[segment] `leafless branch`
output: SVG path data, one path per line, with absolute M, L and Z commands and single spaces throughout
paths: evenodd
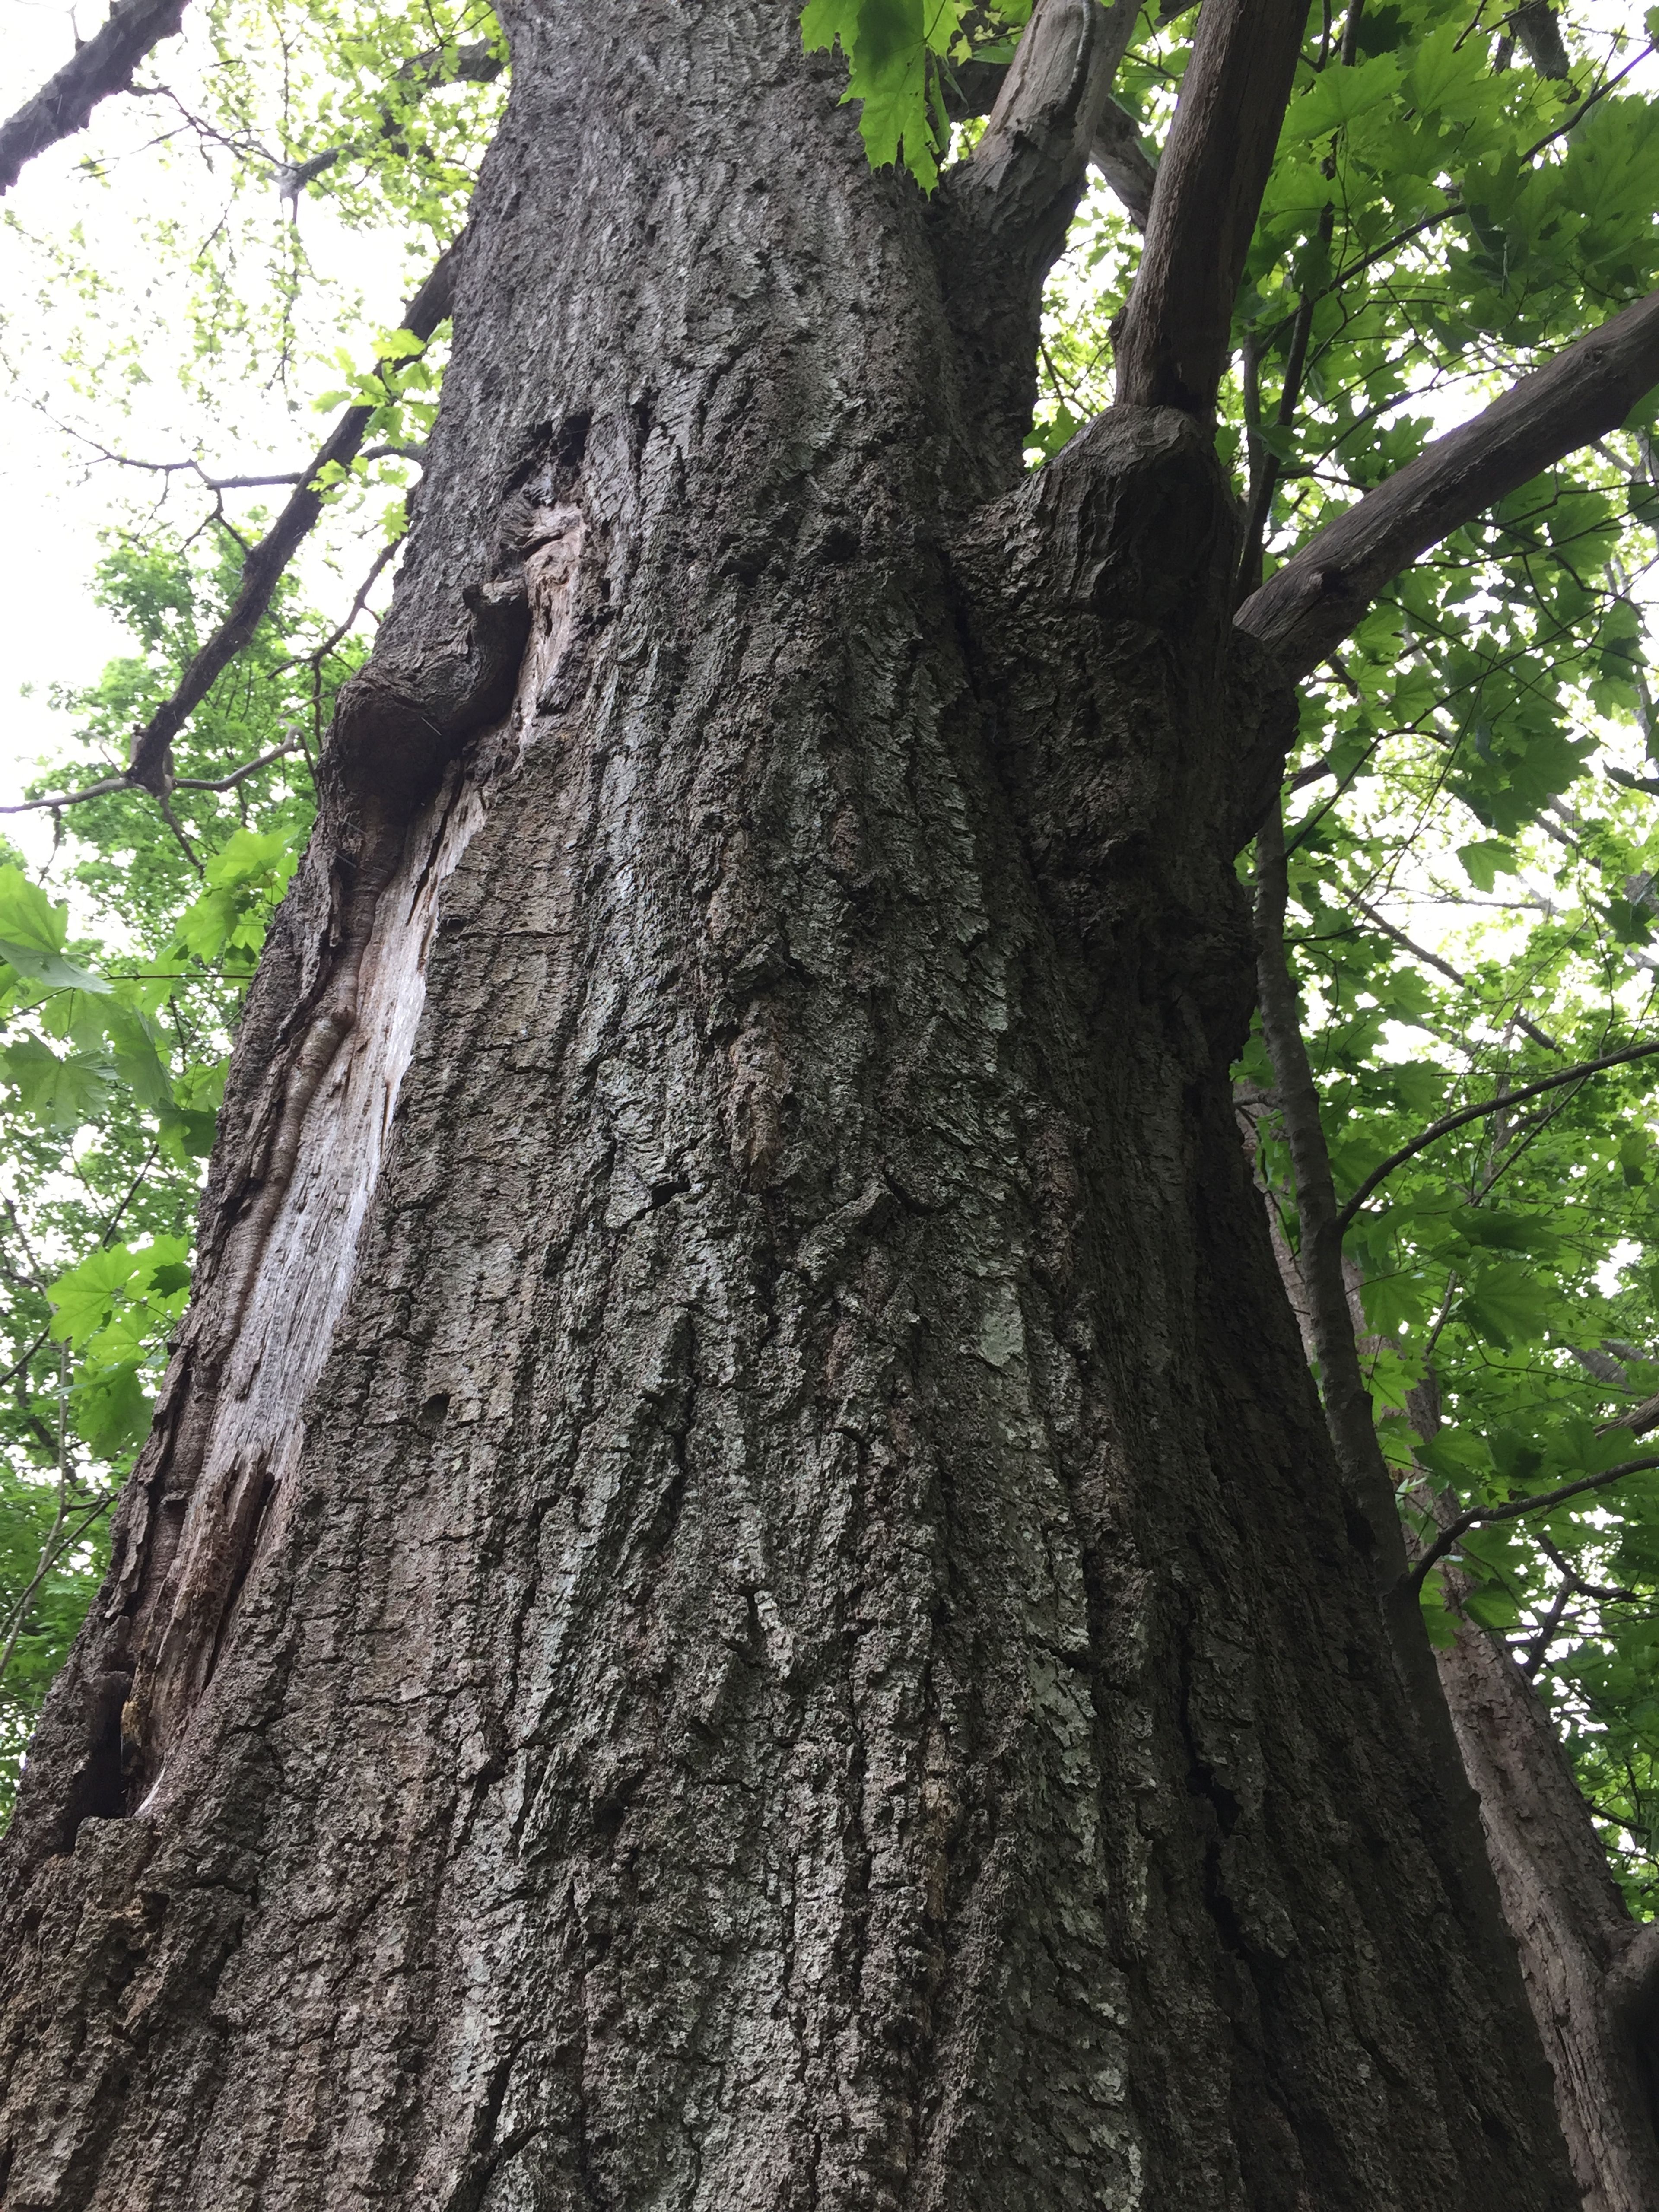
M 205 489 L 215 493 L 299 485 L 316 470 L 314 461 L 309 467 L 270 473 L 221 477 L 210 476 L 195 457 L 171 461 L 155 461 L 131 456 L 106 447 L 71 425 L 63 423 L 48 415 L 55 426 L 111 464 L 138 471 L 170 477 L 178 474 L 191 474 Z M 395 458 L 418 463 L 424 459 L 424 447 L 404 442 L 391 442 L 364 449 L 356 458 L 367 462 Z
M 1468 978 L 1441 957 L 1419 945 L 1362 898 L 1354 894 L 1346 894 L 1350 902 L 1381 931 L 1425 964 L 1433 968 L 1460 988 L 1468 988 Z M 1564 1048 L 1516 1009 L 1512 1017 L 1516 1026 L 1541 1048 L 1558 1054 Z
M 1141 262 L 1117 341 L 1117 404 L 1176 406 L 1205 418 L 1212 415 L 1227 359 L 1235 296 L 1290 94 L 1307 12 L 1297 0 L 1206 0 L 1158 173 Z
M 33 1359 L 49 1340 L 50 1325 L 42 1328 L 19 1359 L 0 1375 L 0 1388 L 3 1388 L 26 1371 Z
M 3 1680 L 19 1641 L 27 1626 L 36 1595 L 59 1558 L 75 1545 L 113 1503 L 113 1492 L 97 1498 L 74 1527 L 65 1529 L 68 1516 L 64 1492 L 64 1485 L 60 1484 L 60 1502 L 53 1528 L 42 1551 L 34 1574 L 13 1607 L 5 1644 L 0 1650 L 0 1680 Z
M 406 60 L 390 82 L 414 85 L 421 93 L 452 82 L 488 83 L 498 78 L 505 65 L 503 57 L 485 40 L 454 47 L 437 47 Z M 342 143 L 297 163 L 274 163 L 279 198 L 295 206 L 306 186 L 356 149 L 350 143 Z M 396 138 L 407 119 L 387 109 L 381 111 L 379 135 L 383 139 Z
M 347 465 L 356 458 L 374 409 L 360 404 L 346 410 L 271 528 L 247 555 L 235 600 L 224 620 L 193 659 L 175 691 L 136 735 L 125 780 L 161 796 L 170 787 L 172 742 L 226 666 L 248 643 L 272 599 L 288 563 L 322 512 L 324 493 L 317 482 L 332 465 Z M 404 313 L 403 325 L 424 342 L 449 313 L 459 240 L 446 252 Z
M 12 814 L 32 811 L 53 811 L 82 803 L 133 787 L 126 775 L 123 774 L 102 779 L 94 785 L 76 792 L 54 794 L 48 797 L 15 803 L 0 808 L 0 814 Z
M 1134 119 L 1114 100 L 1104 100 L 1089 156 L 1136 227 L 1144 233 L 1146 228 L 1158 173 L 1157 166 L 1145 152 Z
M 320 665 L 348 634 L 363 610 L 375 582 L 400 549 L 398 541 L 389 541 L 380 549 L 367 576 L 356 592 L 346 616 L 331 634 L 310 653 L 296 656 L 282 665 L 285 667 L 296 665 L 302 660 L 314 668 Z
M 266 767 L 300 749 L 301 741 L 298 732 L 293 732 L 278 745 L 219 778 L 175 778 L 170 788 L 176 790 L 196 790 L 216 793 L 228 792 Z M 0 814 L 11 814 L 28 811 L 56 811 L 136 787 L 125 775 L 107 778 L 79 792 L 53 794 L 0 808 Z
M 177 778 L 173 787 L 178 790 L 197 790 L 222 793 L 233 789 L 260 770 L 300 749 L 301 740 L 297 732 L 291 732 L 283 743 L 220 778 Z
M 53 144 L 86 127 L 93 110 L 105 97 L 128 89 L 134 69 L 158 43 L 179 32 L 185 0 L 118 0 L 107 20 L 35 95 L 0 125 L 0 194 L 15 184 L 25 163 Z

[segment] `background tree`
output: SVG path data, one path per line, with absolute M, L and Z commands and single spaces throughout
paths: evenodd
M 251 1009 L 205 1216 L 203 1293 L 131 1495 L 117 1572 L 43 1735 L 13 1846 L 36 1877 L 37 1971 L 79 2044 L 51 2143 L 20 2131 L 11 2185 L 45 2201 L 142 2197 L 168 2160 L 264 2202 L 336 2201 L 352 2173 L 472 2203 L 595 2172 L 623 2196 L 1022 2191 L 1019 2201 L 1560 2202 L 1535 2102 L 1508 2066 L 1516 2027 L 1385 1486 L 1362 1468 L 1343 1507 L 1296 1386 L 1226 1111 L 1224 1067 L 1249 990 L 1248 939 L 1223 866 L 1267 806 L 1276 770 L 1273 675 L 1243 642 L 1219 665 L 1257 536 L 1328 520 L 1307 498 L 1304 410 L 1360 487 L 1411 457 L 1390 409 L 1423 388 L 1423 332 L 1511 347 L 1510 368 L 1651 276 L 1639 198 L 1608 217 L 1628 259 L 1551 255 L 1549 309 L 1508 299 L 1516 204 L 1558 241 L 1583 173 L 1562 182 L 1595 112 L 1640 133 L 1571 33 L 1566 76 L 1488 74 L 1493 50 L 1426 15 L 1315 27 L 1285 143 L 1330 143 L 1305 172 L 1282 156 L 1249 240 L 1302 25 L 1253 26 L 1212 3 L 1188 68 L 1178 26 L 1146 38 L 1118 84 L 1158 121 L 1156 93 L 1184 86 L 1119 348 L 1121 404 L 1028 489 L 1014 489 L 1036 344 L 1035 283 L 1060 241 L 1085 155 L 1131 168 L 1104 100 L 1134 24 L 1048 6 L 1007 91 L 932 207 L 852 163 L 772 12 L 715 17 L 695 56 L 653 30 L 635 52 L 526 15 L 510 120 L 462 268 L 476 288 L 471 364 L 443 433 L 392 629 L 344 696 L 321 825 Z M 1514 840 L 1583 757 L 1539 710 L 1583 687 L 1601 710 L 1641 714 L 1630 574 L 1641 525 L 1601 510 L 1625 613 L 1603 616 L 1581 555 L 1583 501 L 1401 594 L 1413 642 L 1507 573 L 1552 593 L 1570 637 L 1524 613 L 1406 721 L 1399 617 L 1384 609 L 1315 686 L 1293 781 L 1347 787 L 1290 840 L 1313 936 L 1410 830 L 1401 738 L 1438 743 L 1461 801 L 1497 836 L 1468 847 L 1476 885 L 1528 855 Z M 1613 1450 L 1551 1356 L 1598 1326 L 1611 1215 L 1517 1228 L 1492 1203 L 1503 1128 L 1468 1200 L 1388 1215 L 1364 1280 L 1425 1277 L 1368 1350 L 1374 1387 L 1398 1401 L 1437 1380 L 1457 1421 L 1395 1455 L 1454 1488 L 1452 1521 L 1602 1479 Z M 1335 556 L 1370 589 L 1440 532 L 1609 430 L 1653 374 L 1640 317 L 1624 356 L 1577 356 L 1564 423 L 1525 392 L 1474 466 L 1444 459 L 1327 538 L 1243 618 L 1297 667 L 1341 644 Z M 1350 1087 L 1328 1103 L 1346 1186 L 1437 1105 L 1423 1054 L 1389 1058 L 1408 975 L 1386 921 L 1322 1000 Z M 927 181 L 981 27 L 809 10 L 809 41 L 838 34 L 871 149 Z M 272 2037 L 337 2033 L 340 1978 L 372 1925 L 368 2066 L 419 2077 L 418 2122 L 393 2142 L 390 2104 L 325 2179 L 296 2160 Z M 1638 1596 L 1601 1572 L 1580 1506 L 1516 1565 L 1465 1530 L 1473 1605 L 1577 1671 Z M 319 1370 L 406 1046 L 433 880 L 483 811 L 390 1175 L 303 1454 L 292 1423 Z M 720 246 L 690 313 L 614 287 L 616 225 L 662 258 L 643 121 Z M 1237 397 L 1250 436 L 1242 550 L 1204 440 L 1247 247 Z M 1473 299 L 1457 250 L 1401 299 L 1418 240 L 1510 193 L 1499 280 Z M 140 1953 L 149 2004 L 137 2072 L 102 2075 L 107 1961 Z M 1494 1015 L 1547 1054 L 1563 1042 L 1501 973 L 1452 1036 L 1479 1066 Z M 1559 919 L 1559 998 L 1621 899 L 1642 928 L 1634 871 Z M 312 1997 L 299 1990 L 295 1886 L 329 1869 Z M 1627 1269 L 1623 1350 L 1596 1381 L 1639 1393 L 1646 1307 Z M 337 2143 L 344 2080 L 302 2068 L 295 2097 Z M 1505 1397 L 1458 1346 L 1542 1348 Z M 734 114 L 775 158 L 733 213 Z M 397 1992 L 410 1944 L 448 1996 L 412 2021 Z M 252 2183 L 230 2158 L 232 2111 L 275 2161 Z M 573 143 L 599 221 L 535 150 Z M 1133 249 L 1104 216 L 1084 248 L 1121 276 Z M 253 1851 L 258 1881 L 200 1878 L 218 1850 Z M 1615 869 L 1621 848 L 1571 808 L 1565 834 Z M 531 265 L 532 173 L 559 265 Z M 126 771 L 166 797 L 165 732 Z M 1047 354 L 1057 422 L 1077 322 Z M 684 2103 L 684 2081 L 719 2079 L 723 2121 Z M 366 1601 L 343 1644 L 337 1601 L 367 1562 Z M 1530 1250 L 1554 1306 L 1501 1268 Z

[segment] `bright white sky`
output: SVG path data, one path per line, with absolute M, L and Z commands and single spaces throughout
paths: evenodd
M 46 703 L 52 685 L 84 685 L 131 641 L 90 597 L 100 528 L 151 503 L 165 482 L 101 461 L 46 416 L 42 406 L 119 450 L 149 459 L 179 459 L 205 441 L 207 466 L 225 474 L 295 467 L 312 455 L 337 410 L 315 411 L 314 396 L 343 380 L 325 356 L 339 342 L 367 364 L 368 325 L 352 310 L 363 301 L 374 327 L 392 324 L 410 288 L 401 256 L 391 245 L 343 231 L 315 199 L 301 209 L 304 248 L 321 278 L 287 399 L 232 349 L 204 374 L 218 396 L 218 423 L 207 421 L 200 394 L 180 384 L 186 280 L 175 257 L 157 255 L 144 236 L 160 221 L 176 222 L 181 248 L 210 233 L 229 201 L 229 163 L 222 155 L 210 169 L 189 134 L 155 149 L 159 105 L 114 97 L 95 111 L 91 127 L 33 161 L 0 204 L 0 490 L 8 526 L 0 534 L 0 803 L 14 798 L 41 754 L 61 744 L 68 726 Z M 18 106 L 72 52 L 76 16 L 88 33 L 103 18 L 102 0 L 71 10 L 58 0 L 0 0 L 0 112 Z M 88 303 L 52 270 L 44 244 L 81 223 L 94 265 L 112 274 L 112 289 Z M 245 216 L 239 274 L 258 295 L 267 255 L 283 247 L 288 218 L 273 185 L 268 204 Z M 200 11 L 187 8 L 184 36 L 165 43 L 142 75 L 172 85 L 188 102 L 204 58 L 193 39 Z M 368 559 L 333 574 L 326 541 L 307 550 L 300 573 L 319 606 L 343 614 Z M 89 356 L 110 349 L 117 356 L 104 372 L 91 366 L 81 392 L 68 391 L 53 357 L 78 328 Z M 3 826 L 33 851 L 46 817 L 12 815 Z M 194 523 L 203 496 L 184 479 L 169 510 Z M 255 497 L 273 507 L 287 495 L 280 489 L 227 501 L 235 516 Z M 101 182 L 81 167 L 94 154 L 105 167 Z M 123 350 L 151 381 L 131 380 Z

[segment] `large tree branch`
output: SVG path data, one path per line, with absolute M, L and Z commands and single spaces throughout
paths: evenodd
M 125 781 L 161 796 L 170 787 L 172 741 L 227 665 L 247 644 L 268 608 L 287 565 L 320 515 L 325 495 L 318 482 L 334 464 L 347 467 L 357 453 L 375 409 L 361 404 L 345 410 L 268 533 L 246 554 L 236 599 L 223 621 L 191 661 L 174 693 L 136 734 Z M 425 341 L 450 312 L 459 240 L 444 254 L 404 311 L 402 325 Z
M 1046 263 L 1059 248 L 1097 142 L 1113 79 L 1137 21 L 1137 0 L 1041 0 L 1018 45 L 978 145 L 948 173 L 945 188 L 960 213 L 981 231 L 1018 252 L 1031 252 Z
M 39 153 L 85 127 L 94 106 L 109 95 L 128 89 L 134 69 L 160 41 L 178 33 L 186 0 L 118 0 L 105 23 L 31 100 L 0 125 L 0 194 L 15 184 L 24 165 Z
M 1176 406 L 1201 417 L 1212 415 L 1229 354 L 1233 304 L 1291 92 L 1307 13 L 1300 0 L 1206 0 L 1158 173 L 1139 270 L 1127 308 L 1116 349 L 1118 404 Z
M 1305 677 L 1359 623 L 1374 598 L 1420 554 L 1563 457 L 1618 426 L 1659 379 L 1659 291 L 1629 307 L 1517 383 L 1469 423 L 1429 445 L 1413 461 L 1319 532 L 1239 608 L 1237 623 L 1267 645 L 1291 678 Z
M 1105 98 L 1088 156 L 1137 227 L 1145 232 L 1158 166 L 1143 149 L 1136 121 L 1115 99 Z M 945 110 L 954 121 L 991 114 L 1008 79 L 1008 64 L 972 61 L 958 64 L 945 78 L 942 88 Z M 1113 70 L 1122 54 L 1112 56 Z

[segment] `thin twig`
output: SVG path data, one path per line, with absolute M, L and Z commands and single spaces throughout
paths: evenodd
M 272 671 L 275 675 L 303 663 L 316 670 L 352 628 L 367 603 L 369 594 L 385 568 L 400 549 L 400 541 L 392 540 L 380 549 L 367 576 L 356 593 L 346 617 L 319 647 L 307 654 L 292 656 Z
M 1437 970 L 1460 988 L 1468 988 L 1468 978 L 1444 959 L 1417 944 L 1355 893 L 1343 894 L 1372 924 L 1420 961 Z M 1513 1012 L 1514 1022 L 1530 1038 L 1546 1050 L 1559 1053 L 1564 1048 L 1517 1010 Z
M 1574 1498 L 1601 1489 L 1632 1474 L 1659 1468 L 1659 1455 L 1651 1455 L 1620 1463 L 1613 1468 L 1562 1486 L 1553 1491 L 1501 1505 L 1471 1509 L 1448 1524 L 1423 1554 L 1412 1573 L 1411 1588 L 1419 1592 L 1427 1576 L 1471 1528 L 1521 1517 L 1534 1512 L 1549 1510 Z
M 1374 1190 L 1398 1168 L 1442 1137 L 1459 1127 L 1507 1109 L 1534 1097 L 1612 1067 L 1633 1062 L 1659 1053 L 1658 1039 L 1570 1067 L 1497 1098 L 1443 1116 L 1416 1138 L 1390 1154 L 1367 1176 L 1338 1215 L 1338 1231 L 1345 1232 Z
M 301 740 L 297 733 L 291 733 L 283 744 L 217 779 L 179 777 L 174 781 L 173 789 L 221 793 L 229 790 L 267 766 L 300 749 Z M 0 815 L 30 811 L 58 810 L 96 799 L 138 789 L 124 775 L 108 778 L 79 792 L 57 794 L 0 807 Z

